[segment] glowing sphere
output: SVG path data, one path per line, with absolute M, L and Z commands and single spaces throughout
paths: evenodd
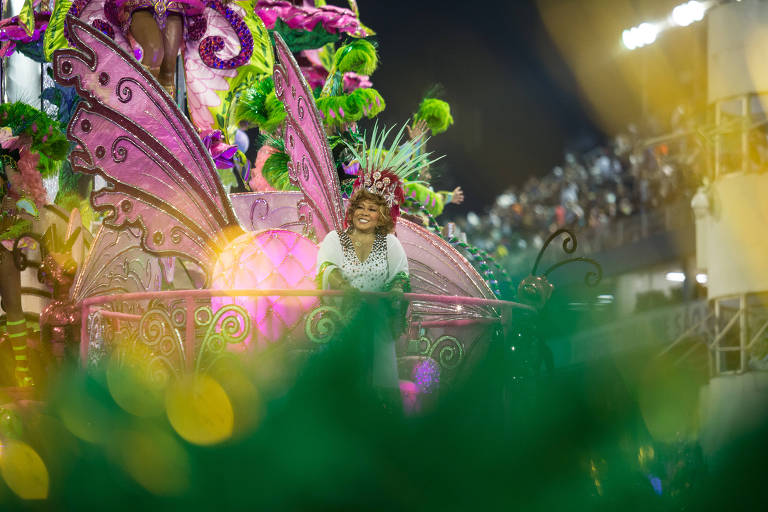
M 213 272 L 212 290 L 269 289 L 315 289 L 315 269 L 318 246 L 309 239 L 293 231 L 276 229 L 258 232 L 248 232 L 233 240 L 220 255 Z M 252 324 L 252 331 L 244 341 L 246 346 L 255 342 L 260 347 L 276 341 L 297 327 L 303 320 L 305 314 L 315 307 L 318 302 L 317 297 L 292 297 L 267 296 L 263 297 L 213 297 L 211 301 L 214 314 L 222 307 L 229 304 L 236 304 L 248 311 Z

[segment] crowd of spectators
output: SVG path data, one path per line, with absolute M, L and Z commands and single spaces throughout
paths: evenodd
M 628 220 L 636 228 L 634 236 L 640 236 L 656 226 L 652 225 L 663 210 L 690 204 L 690 199 L 702 181 L 705 166 L 703 145 L 695 135 L 692 120 L 681 115 L 673 119 L 672 128 L 664 137 L 651 137 L 630 124 L 626 132 L 615 137 L 610 143 L 580 154 L 569 152 L 565 154 L 564 161 L 542 177 L 531 177 L 521 186 L 512 186 L 499 195 L 488 211 L 482 215 L 471 212 L 455 221 L 459 229 L 466 233 L 470 242 L 500 257 L 529 248 L 538 249 L 549 234 L 560 228 L 570 228 L 581 234 L 579 238 L 597 250 L 615 237 L 615 228 Z

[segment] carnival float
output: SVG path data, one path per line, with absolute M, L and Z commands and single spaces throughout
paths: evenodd
M 5 234 L 16 271 L 37 267 L 50 299 L 38 316 L 25 316 L 30 342 L 52 362 L 76 354 L 84 367 L 141 352 L 145 370 L 165 383 L 189 372 L 207 372 L 223 358 L 257 354 L 273 346 L 305 356 L 321 350 L 343 331 L 350 312 L 331 298 L 343 292 L 316 289 L 318 243 L 331 231 L 343 231 L 349 183 L 360 163 L 343 150 L 362 146 L 382 160 L 388 153 L 382 144 L 368 146 L 357 121 L 375 118 L 385 104 L 368 79 L 375 68 L 375 49 L 365 38 L 373 32 L 360 22 L 356 10 L 261 0 L 257 3 L 208 1 L 202 11 L 185 17 L 184 91 L 159 83 L 156 71 L 144 64 L 147 51 L 121 27 L 112 3 L 57 2 L 52 12 L 33 12 L 3 22 L 3 52 L 39 50 L 43 61 L 50 58 L 60 122 L 65 120 L 69 162 L 42 147 L 47 137 L 56 138 L 56 125 L 29 127 L 21 118 L 11 136 L 19 136 L 19 125 L 31 130 L 32 145 L 5 169 L 22 169 L 30 147 L 48 163 L 58 158 L 60 173 L 74 182 L 100 177 L 106 185 L 78 197 L 74 186 L 65 207 L 46 205 L 45 192 L 35 192 L 20 188 L 6 195 L 6 219 L 14 219 L 14 228 Z M 557 267 L 538 273 L 538 259 L 531 276 L 519 284 L 516 296 L 503 270 L 482 253 L 436 225 L 432 212 L 446 200 L 416 178 L 405 184 L 412 214 L 398 219 L 395 233 L 407 256 L 410 273 L 406 327 L 396 343 L 401 385 L 405 393 L 432 393 L 438 384 L 459 380 L 502 334 L 515 324 L 522 360 L 530 367 L 537 366 L 535 323 L 552 289 L 546 275 Z M 268 135 L 253 169 L 234 145 L 238 123 L 246 120 Z M 445 103 L 427 97 L 417 115 L 437 134 L 453 123 Z M 401 128 L 389 153 L 392 158 L 426 164 L 430 154 L 406 150 Z M 25 358 L 15 363 L 16 385 L 36 389 Z M 567 255 L 577 248 L 573 234 L 562 229 L 549 238 L 541 253 L 560 235 Z M 94 235 L 81 217 L 99 218 Z M 601 277 L 598 265 L 587 277 L 589 285 Z M 186 92 L 187 117 L 176 94 Z M 20 342 L 13 353 L 25 355 L 28 349 Z M 365 292 L 364 297 L 386 296 L 388 292 Z M 7 341 L 15 335 L 8 316 Z M 352 42 L 336 48 L 342 34 Z M 379 129 L 382 142 L 392 130 Z

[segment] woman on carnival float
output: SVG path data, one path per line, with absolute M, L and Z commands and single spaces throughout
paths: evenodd
M 354 184 L 354 190 L 347 209 L 345 219 L 346 229 L 340 232 L 330 231 L 320 245 L 317 262 L 319 284 L 322 288 L 352 291 L 392 291 L 391 299 L 383 303 L 388 314 L 379 316 L 373 330 L 373 362 L 372 383 L 376 388 L 393 391 L 398 385 L 394 340 L 403 333 L 407 306 L 402 299 L 402 293 L 410 291 L 407 256 L 394 231 L 404 198 L 402 178 L 414 173 L 430 163 L 428 154 L 418 153 L 426 138 L 411 140 L 400 146 L 404 128 L 399 131 L 391 147 L 398 150 L 383 151 L 383 143 L 390 131 L 380 132 L 378 136 L 374 127 L 371 148 L 364 143 L 361 153 L 350 147 L 360 165 L 360 170 Z

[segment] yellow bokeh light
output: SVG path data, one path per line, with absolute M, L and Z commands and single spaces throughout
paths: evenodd
M 0 472 L 8 487 L 18 496 L 23 499 L 34 500 L 47 499 L 49 490 L 49 474 L 44 462 L 34 449 L 25 443 L 18 441 L 7 441 L 0 449 Z
M 153 381 L 153 372 L 151 372 L 146 359 L 138 356 L 137 354 L 129 353 L 119 360 L 115 358 L 111 360 L 106 372 L 107 382 L 110 393 L 117 404 L 126 411 L 136 416 L 143 417 L 156 416 L 163 412 L 163 397 L 165 381 Z
M 171 424 L 178 434 L 188 442 L 201 445 L 213 444 L 226 440 L 232 435 L 234 424 L 234 413 L 229 397 L 220 384 L 212 378 L 206 375 L 195 375 L 181 378 L 169 387 L 166 397 L 166 413 Z
M 190 483 L 190 465 L 187 453 L 178 441 L 171 435 L 159 429 L 153 428 L 135 429 L 127 432 L 121 437 L 120 450 L 120 458 L 124 469 L 133 479 L 148 491 L 156 495 L 165 496 L 179 495 L 188 490 Z
M 102 443 L 109 440 L 111 433 L 111 423 L 109 413 L 103 405 L 82 386 L 71 386 L 65 396 L 58 405 L 57 409 L 62 422 L 68 430 L 78 438 L 93 443 Z

